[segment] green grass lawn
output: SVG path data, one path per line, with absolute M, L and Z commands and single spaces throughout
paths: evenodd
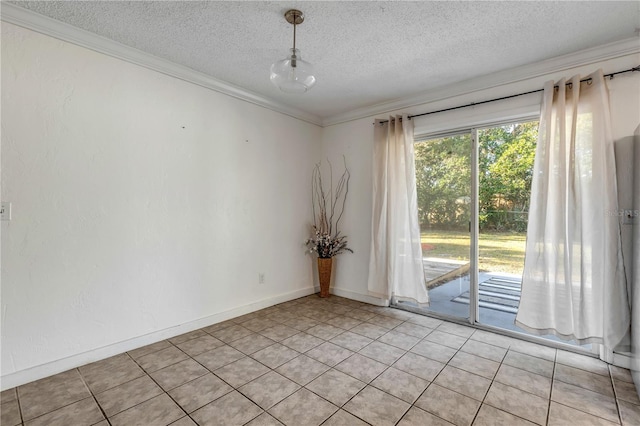
M 522 273 L 524 258 L 526 233 L 498 232 L 481 232 L 479 243 L 479 267 L 480 271 L 502 272 L 518 274 Z M 423 257 L 436 257 L 460 260 L 469 260 L 470 256 L 469 252 L 470 236 L 468 232 L 448 231 L 429 231 L 421 233 L 421 241 L 423 245 Z

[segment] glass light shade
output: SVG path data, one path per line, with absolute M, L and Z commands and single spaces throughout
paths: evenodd
M 290 49 L 291 55 L 284 59 L 276 62 L 271 67 L 270 80 L 284 92 L 295 93 L 304 93 L 313 87 L 316 83 L 316 79 L 313 74 L 313 66 L 309 63 L 302 60 L 298 49 Z

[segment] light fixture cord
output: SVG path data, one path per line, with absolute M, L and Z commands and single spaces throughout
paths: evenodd
M 296 50 L 296 25 L 297 15 L 294 14 L 293 25 L 293 48 L 291 65 L 293 68 L 297 67 L 297 58 L 295 48 Z

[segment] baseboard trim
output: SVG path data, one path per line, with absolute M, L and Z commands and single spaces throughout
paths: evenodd
M 348 290 L 332 287 L 331 289 L 331 293 L 337 296 L 343 297 L 354 300 L 378 306 L 389 306 L 389 301 L 385 299 L 359 293 Z
M 221 322 L 284 302 L 313 294 L 318 291 L 313 285 L 301 289 L 260 300 L 225 311 L 172 327 L 160 330 L 144 335 L 53 361 L 5 375 L 0 376 L 0 390 L 5 390 L 97 361 L 147 345 Z

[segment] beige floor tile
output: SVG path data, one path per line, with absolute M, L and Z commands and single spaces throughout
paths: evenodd
M 434 415 L 413 405 L 398 424 L 398 426 L 451 426 L 451 423 Z
M 474 340 L 471 339 L 462 346 L 461 351 L 465 352 L 488 359 L 497 362 L 502 362 L 507 352 L 507 349 Z
M 18 387 L 18 395 L 24 421 L 29 420 L 91 396 L 89 390 L 86 386 L 77 370 L 74 369 Z
M 491 386 L 484 401 L 484 403 L 535 423 L 542 425 L 546 423 L 549 400 L 537 396 L 497 382 L 494 382 Z
M 562 364 L 594 373 L 607 377 L 609 377 L 609 371 L 608 364 L 596 358 L 562 350 L 558 350 L 557 355 L 556 362 Z
M 247 398 L 236 391 L 232 391 L 224 396 L 206 405 L 192 413 L 191 417 L 196 421 L 199 426 L 238 426 L 243 425 L 260 415 L 264 411 Z
M 355 327 L 350 330 L 352 332 L 374 340 L 387 333 L 389 330 L 383 327 L 376 325 L 368 323 L 364 323 Z
M 238 324 L 243 327 L 257 333 L 267 328 L 273 327 L 279 324 L 278 322 L 272 320 L 265 317 L 255 317 L 250 319 L 244 322 Z
M 480 402 L 435 384 L 431 384 L 414 405 L 452 423 L 458 426 L 469 426 L 473 420 L 481 404 Z
M 544 398 L 548 399 L 551 391 L 551 379 L 543 376 L 503 364 L 502 364 L 498 371 L 494 380 L 500 383 L 517 388 Z
M 434 382 L 440 386 L 444 387 L 480 401 L 483 400 L 491 384 L 491 380 L 485 378 L 457 368 L 447 365 L 438 375 Z
M 553 377 L 554 366 L 554 362 L 515 351 L 509 350 L 503 361 L 504 364 L 547 377 Z
M 195 355 L 194 359 L 211 371 L 212 371 L 246 357 L 243 353 L 229 346 L 226 345 L 196 356 Z
M 416 376 L 391 367 L 378 376 L 375 380 L 371 382 L 371 385 L 409 403 L 413 403 L 422 393 L 428 387 L 429 382 Z
M 398 331 L 397 328 L 390 331 L 379 338 L 378 337 L 378 341 L 394 346 L 401 349 L 405 351 L 409 350 L 418 343 L 421 339 Z
M 630 370 L 625 368 L 618 367 L 613 365 L 609 365 L 610 374 L 615 380 L 624 381 L 629 383 L 633 383 L 633 379 Z
M 278 343 L 276 343 L 252 354 L 251 357 L 270 368 L 274 369 L 300 355 L 300 353 L 288 347 Z
M 186 416 L 170 424 L 169 426 L 197 426 L 197 425 L 190 417 Z M 95 425 L 98 426 L 109 426 L 108 423 L 104 425 Z
M 321 375 L 305 386 L 306 388 L 318 395 L 329 401 L 337 406 L 342 406 L 358 392 L 365 387 L 365 383 L 335 369 L 331 369 Z
M 550 361 L 555 362 L 556 353 L 556 349 L 522 340 L 514 339 L 509 349 L 518 352 Z
M 186 341 L 177 345 L 179 349 L 180 349 L 187 354 L 192 357 L 211 350 L 224 345 L 224 343 L 217 339 L 207 334 L 197 338 Z
M 365 321 L 370 318 L 376 315 L 375 314 L 375 313 L 370 312 L 360 309 L 354 309 L 344 313 L 344 315 L 349 317 L 363 321 Z
M 360 350 L 367 345 L 374 341 L 372 339 L 359 334 L 354 333 L 350 331 L 346 331 L 330 340 L 330 342 L 350 350 L 356 352 Z
M 150 345 L 144 346 L 134 350 L 127 352 L 134 360 L 136 360 L 143 356 L 173 346 L 167 340 L 163 340 Z
M 302 332 L 283 340 L 281 343 L 286 346 L 301 353 L 304 353 L 316 347 L 324 342 L 323 340 L 314 336 L 308 334 L 304 332 Z
M 461 337 L 453 334 L 443 332 L 441 331 L 435 330 L 422 340 L 436 343 L 458 350 L 464 345 L 468 338 Z
M 499 369 L 500 364 L 494 361 L 464 352 L 460 351 L 449 361 L 449 365 L 486 378 L 492 380 Z
M 410 352 L 416 353 L 423 356 L 440 362 L 445 363 L 449 362 L 452 357 L 456 354 L 457 350 L 449 347 L 425 340 L 423 340 L 412 348 Z
M 138 363 L 147 373 L 156 371 L 171 365 L 185 360 L 189 358 L 186 354 L 176 347 L 172 346 L 171 347 L 145 355 L 136 360 Z
M 444 322 L 444 321 L 426 316 L 418 315 L 410 318 L 406 321 L 409 323 L 415 324 L 432 329 L 435 329 Z
M 17 392 L 16 388 L 11 388 L 0 392 L 0 403 L 3 403 L 15 400 L 17 399 Z
M 619 421 L 614 423 L 599 417 L 588 414 L 582 411 L 571 408 L 553 401 L 551 401 L 548 419 L 548 426 L 565 426 L 569 425 L 582 426 L 608 426 L 619 425 Z
M 149 376 L 144 376 L 133 380 L 95 395 L 97 401 L 104 411 L 107 416 L 112 416 L 118 413 L 150 399 L 163 393 L 163 391 Z
M 228 344 L 229 343 L 247 336 L 253 334 L 253 331 L 250 330 L 239 325 L 233 325 L 209 333 L 214 337 Z
M 279 325 L 262 330 L 258 333 L 274 341 L 279 342 L 299 333 L 299 330 L 285 325 L 280 323 Z
M 636 388 L 634 384 L 624 381 L 614 379 L 614 385 L 616 398 L 622 400 L 629 402 L 636 405 L 640 405 L 640 399 Z
M 620 409 L 620 414 L 622 421 L 623 426 L 635 426 L 640 425 L 640 406 L 624 401 L 618 401 Z
M 237 388 L 269 372 L 271 370 L 259 362 L 247 357 L 226 365 L 214 371 L 214 374 L 235 388 Z
M 104 419 L 104 417 L 98 406 L 93 398 L 87 398 L 82 400 L 58 409 L 54 411 L 26 422 L 24 426 L 58 426 L 79 425 L 84 424 L 89 425 L 93 425 Z
M 295 358 L 279 367 L 275 371 L 290 379 L 302 386 L 307 384 L 330 368 L 330 367 L 311 358 L 305 355 L 300 355 L 299 357 Z
M 286 425 L 307 426 L 317 426 L 321 424 L 338 410 L 338 407 L 328 402 L 311 392 L 305 389 L 301 389 L 296 392 L 269 410 L 270 414 Z
M 143 370 L 126 354 L 120 354 L 94 363 L 83 366 L 78 369 L 83 377 L 85 382 L 94 394 L 111 388 L 145 374 Z
M 372 324 L 385 328 L 388 330 L 390 330 L 398 326 L 405 321 L 385 316 L 377 315 L 370 318 L 365 322 Z
M 466 326 L 454 323 L 448 322 L 443 322 L 439 327 L 438 325 L 437 331 L 443 332 L 456 335 L 465 338 L 469 338 L 477 329 Z
M 398 369 L 421 378 L 428 381 L 432 381 L 436 376 L 445 366 L 443 363 L 409 352 L 399 359 L 393 366 Z
M 150 375 L 166 392 L 185 383 L 209 373 L 209 371 L 201 365 L 192 359 L 188 359 L 177 363 L 151 373 Z
M 362 321 L 342 315 L 338 316 L 324 322 L 327 324 L 346 330 L 348 330 L 362 323 Z
M 232 320 L 229 320 L 221 322 L 202 328 L 202 330 L 211 335 L 216 332 L 225 328 L 232 327 L 230 326 L 238 325 Z
M 168 393 L 182 408 L 185 412 L 190 413 L 219 398 L 225 395 L 234 389 L 212 373 L 205 375 L 171 390 Z
M 391 365 L 407 352 L 404 350 L 378 341 L 374 341 L 359 351 L 360 354 L 387 365 Z
M 282 423 L 269 414 L 265 412 L 246 424 L 246 426 L 282 426 Z
M 298 384 L 273 371 L 272 371 L 247 384 L 237 390 L 250 399 L 264 410 L 267 410 L 287 397 L 296 391 L 301 387 Z
M 317 360 L 318 361 L 330 366 L 333 366 L 341 362 L 355 353 L 342 347 L 329 342 L 326 342 L 321 345 L 307 352 L 306 355 Z
M 516 339 L 486 331 L 482 330 L 476 330 L 470 338 L 472 340 L 474 340 L 500 347 L 505 349 L 509 349 Z
M 610 377 L 601 375 L 584 370 L 557 363 L 556 362 L 555 369 L 554 380 L 560 381 L 582 387 L 602 394 L 610 397 L 614 397 L 614 394 Z
M 581 410 L 594 415 L 614 422 L 618 422 L 618 411 L 614 399 L 586 389 L 559 381 L 554 381 L 551 400 L 567 406 Z
M 368 426 L 368 423 L 366 423 L 360 419 L 347 412 L 343 410 L 338 410 L 335 414 L 330 417 L 327 421 L 322 424 L 322 426 Z
M 349 358 L 335 366 L 336 369 L 356 378 L 361 381 L 368 383 L 375 378 L 387 368 L 388 366 L 379 362 L 359 354 L 354 354 Z
M 168 341 L 175 345 L 200 337 L 206 336 L 208 334 L 203 330 L 199 329 L 168 339 Z
M 20 425 L 22 422 L 19 405 L 17 399 L 6 401 L 2 401 L 0 408 L 0 424 L 7 426 L 13 426 Z
M 319 324 L 305 331 L 309 334 L 324 340 L 329 340 L 345 332 L 345 330 L 328 324 Z
M 483 404 L 473 424 L 475 426 L 534 426 L 535 424 L 519 417 L 485 404 Z
M 229 347 L 230 346 L 242 352 L 247 355 L 250 355 L 254 353 L 270 346 L 276 343 L 275 341 L 268 338 L 260 334 L 255 333 L 229 343 Z
M 306 317 L 300 317 L 293 319 L 283 323 L 288 326 L 296 329 L 300 331 L 305 331 L 310 328 L 320 324 L 320 322 Z
M 394 329 L 393 331 L 400 332 L 417 338 L 422 339 L 427 336 L 434 329 L 425 327 L 415 324 L 409 322 L 405 322 Z
M 166 394 L 162 394 L 109 418 L 109 420 L 112 426 L 150 425 L 159 426 L 167 425 L 185 416 L 184 411 Z
M 372 386 L 367 386 L 344 406 L 345 410 L 369 423 L 382 426 L 392 426 L 396 424 L 408 410 L 411 405 Z

